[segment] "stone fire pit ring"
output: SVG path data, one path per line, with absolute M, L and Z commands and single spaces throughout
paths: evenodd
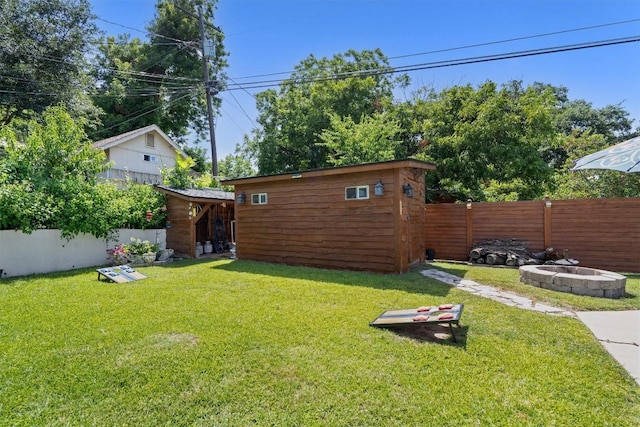
M 610 298 L 620 298 L 625 295 L 626 277 L 616 273 L 604 270 L 573 266 L 545 265 L 527 265 L 519 267 L 520 281 L 541 288 L 587 296 Z

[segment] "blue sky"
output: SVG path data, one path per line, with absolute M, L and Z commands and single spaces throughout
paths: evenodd
M 380 48 L 394 67 L 599 41 L 640 35 L 640 0 L 500 0 L 455 0 L 443 1 L 421 0 L 219 0 L 214 23 L 224 31 L 229 64 L 228 75 L 240 84 L 265 78 L 242 78 L 272 73 L 289 72 L 307 56 L 326 57 L 352 49 L 359 50 Z M 503 83 L 515 79 L 530 84 L 537 81 L 567 87 L 570 99 L 584 99 L 597 108 L 621 103 L 634 120 L 634 128 L 640 126 L 640 42 L 484 63 L 410 72 L 412 89 L 427 86 L 438 90 L 455 85 L 471 84 L 476 86 L 487 80 Z M 223 101 L 221 115 L 215 120 L 218 158 L 231 154 L 244 135 L 250 133 L 256 118 L 255 99 L 245 91 L 221 92 Z M 143 31 L 155 14 L 155 0 L 90 0 L 94 12 L 99 18 Z M 99 21 L 98 25 L 109 35 L 125 33 L 144 38 L 144 33 Z M 547 34 L 560 33 L 527 39 L 421 55 L 415 54 Z M 396 94 L 398 99 L 410 98 L 410 92 Z M 625 24 L 607 25 L 632 20 Z M 253 89 L 252 94 L 265 89 Z M 587 27 L 595 28 L 573 31 Z

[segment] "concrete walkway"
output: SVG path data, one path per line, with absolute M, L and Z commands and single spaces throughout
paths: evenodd
M 421 272 L 423 276 L 435 279 L 465 291 L 500 302 L 506 305 L 548 314 L 578 318 L 590 329 L 596 338 L 618 363 L 625 368 L 640 386 L 640 311 L 598 312 L 575 312 L 535 302 L 529 299 L 510 292 L 502 291 L 490 286 L 479 284 L 471 280 L 463 279 L 437 269 L 429 269 Z

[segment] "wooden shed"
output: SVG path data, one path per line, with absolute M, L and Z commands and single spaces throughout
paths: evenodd
M 166 242 L 167 248 L 174 249 L 174 255 L 183 257 L 196 258 L 198 243 L 203 246 L 209 241 L 213 247 L 213 253 L 219 253 L 228 249 L 228 244 L 231 240 L 234 215 L 234 193 L 215 189 L 178 189 L 157 185 L 154 189 L 167 195 L 167 207 L 168 221 L 166 235 Z
M 371 271 L 385 273 L 402 273 L 425 260 L 424 236 L 425 222 L 425 171 L 436 169 L 433 164 L 411 159 L 407 159 L 231 180 L 224 182 L 235 186 L 236 252 L 237 259 L 252 260 L 327 268 Z

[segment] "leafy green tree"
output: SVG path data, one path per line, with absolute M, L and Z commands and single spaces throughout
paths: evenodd
M 551 197 L 560 199 L 593 198 L 640 197 L 640 173 L 627 173 L 610 170 L 588 170 L 574 171 L 570 170 L 576 160 L 582 157 L 605 148 L 610 145 L 605 142 L 606 138 L 600 134 L 593 134 L 576 131 L 571 135 L 566 136 L 563 140 L 563 146 L 569 156 L 563 165 L 556 171 L 555 180 L 556 185 Z
M 211 162 L 207 158 L 207 152 L 205 148 L 198 146 L 186 146 L 182 149 L 186 154 L 194 160 L 194 165 L 191 170 L 201 174 L 205 174 L 210 173 L 211 169 Z
M 334 113 L 330 113 L 330 127 L 324 130 L 320 136 L 321 144 L 328 149 L 328 161 L 333 166 L 349 165 L 379 161 L 391 160 L 395 158 L 395 151 L 399 143 L 400 124 L 388 114 L 378 113 L 366 117 L 362 117 L 357 124 L 349 115 L 343 118 Z
M 19 182 L 23 180 L 28 180 L 41 185 L 50 185 L 56 181 L 63 181 L 69 179 L 77 179 L 85 181 L 91 184 L 95 184 L 97 174 L 103 171 L 105 167 L 105 155 L 103 151 L 93 149 L 83 129 L 83 123 L 74 120 L 63 106 L 50 107 L 44 111 L 41 122 L 35 119 L 28 121 L 26 134 L 18 131 L 14 127 L 8 126 L 2 128 L 1 132 L 8 151 L 7 161 L 13 170 L 4 176 L 7 182 Z
M 98 112 L 86 96 L 91 82 L 86 73 L 86 56 L 91 50 L 93 37 L 97 34 L 97 26 L 93 23 L 88 0 L 2 0 L 0 7 L 0 86 L 0 125 L 7 125 L 15 118 L 28 118 L 33 112 L 41 114 L 48 106 L 64 104 L 74 117 L 96 117 Z
M 71 238 L 80 233 L 88 233 L 98 237 L 109 237 L 118 228 L 143 228 L 163 226 L 166 220 L 164 212 L 164 198 L 150 186 L 133 185 L 121 190 L 111 183 L 97 183 L 97 176 L 105 167 L 105 154 L 100 150 L 94 150 L 87 138 L 81 121 L 74 120 L 64 108 L 59 106 L 46 109 L 40 121 L 33 119 L 26 124 L 26 131 L 20 122 L 15 126 L 6 126 L 0 129 L 0 142 L 4 147 L 3 154 L 0 158 L 0 229 L 19 229 L 26 233 L 42 228 L 59 229 L 63 237 Z M 155 213 L 152 222 L 146 222 L 147 209 Z
M 427 142 L 419 156 L 437 164 L 438 170 L 427 174 L 427 188 L 443 190 L 459 200 L 470 198 L 477 201 L 514 199 L 527 200 L 541 197 L 548 188 L 553 171 L 545 162 L 537 149 L 544 144 L 550 143 L 559 135 L 552 119 L 555 99 L 550 89 L 541 93 L 533 88 L 523 88 L 520 82 L 515 81 L 498 88 L 494 82 L 486 82 L 475 89 L 469 85 L 452 87 L 439 93 L 433 92 L 423 106 L 428 118 L 422 123 L 423 137 Z
M 105 40 L 101 43 L 97 69 L 98 93 L 93 100 L 105 111 L 104 130 L 96 134 L 96 139 L 104 138 L 155 123 L 176 141 L 183 144 L 191 129 L 201 138 L 207 138 L 208 123 L 204 84 L 201 39 L 197 12 L 201 8 L 204 22 L 211 23 L 217 1 L 185 0 L 160 0 L 156 6 L 156 16 L 148 27 L 149 43 L 123 35 Z M 211 81 L 215 81 L 222 87 L 225 78 L 223 70 L 227 66 L 223 32 L 208 23 L 204 28 L 208 39 L 205 50 L 208 60 Z M 220 99 L 214 98 L 214 107 L 219 107 Z
M 393 104 L 386 113 L 394 118 L 399 125 L 400 129 L 397 135 L 399 143 L 395 148 L 395 158 L 399 159 L 408 158 L 417 155 L 424 147 L 425 141 L 422 127 L 422 123 L 428 118 L 428 113 L 424 106 L 428 105 L 425 101 L 431 92 L 426 88 L 421 88 L 414 92 L 412 99 L 404 102 Z
M 95 76 L 98 86 L 93 101 L 103 112 L 101 129 L 91 134 L 96 140 L 123 133 L 160 122 L 163 113 L 159 107 L 163 96 L 162 79 L 149 77 L 145 78 L 143 72 L 138 70 L 147 63 L 149 53 L 149 45 L 144 43 L 139 39 L 130 39 L 128 35 L 122 35 L 115 37 L 110 37 L 100 43 Z
M 192 174 L 192 169 L 195 165 L 195 161 L 190 157 L 184 157 L 177 154 L 175 161 L 175 166 L 169 169 L 165 168 L 162 169 L 163 183 L 171 187 L 180 189 L 193 188 L 195 183 Z
M 295 67 L 294 73 L 276 90 L 271 89 L 257 94 L 258 122 L 262 128 L 253 135 L 252 147 L 259 172 L 265 174 L 324 167 L 329 166 L 328 149 L 320 138 L 322 132 L 331 127 L 331 113 L 343 118 L 349 117 L 355 123 L 377 111 L 382 111 L 391 104 L 393 90 L 397 85 L 406 83 L 406 79 L 393 79 L 383 72 L 390 70 L 388 60 L 380 50 L 358 52 L 350 50 L 343 54 L 338 54 L 331 58 L 316 59 L 312 54 Z
M 234 154 L 227 155 L 226 157 L 219 162 L 219 173 L 222 179 L 234 179 L 255 176 L 256 172 L 252 165 L 251 161 L 242 145 L 237 145 Z M 245 142 L 248 140 L 245 136 Z
M 541 93 L 551 90 L 554 94 L 556 99 L 556 108 L 555 119 L 558 130 L 570 140 L 577 135 L 601 135 L 605 141 L 610 141 L 610 144 L 632 137 L 633 133 L 631 132 L 633 120 L 629 118 L 629 113 L 620 105 L 608 105 L 599 109 L 593 107 L 591 103 L 585 100 L 570 100 L 568 96 L 568 89 L 563 86 L 556 86 L 540 83 L 534 83 L 533 87 Z M 570 143 L 565 147 L 565 138 L 555 140 L 553 144 L 540 147 L 542 154 L 549 165 L 562 173 L 567 160 L 571 157 L 575 157 L 568 150 L 575 146 Z

